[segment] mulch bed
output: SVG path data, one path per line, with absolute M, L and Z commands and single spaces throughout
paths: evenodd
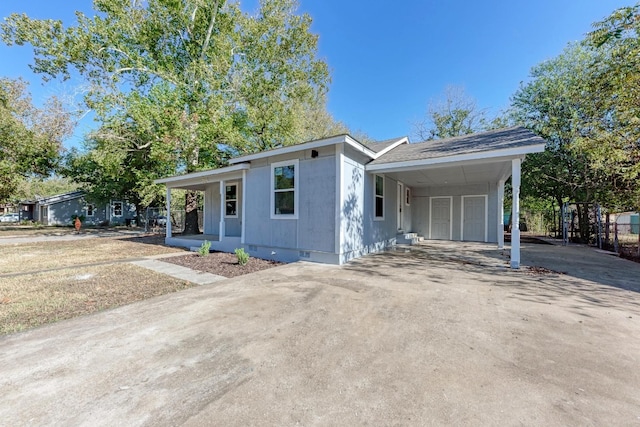
M 199 271 L 206 272 L 230 278 L 271 268 L 283 264 L 283 263 L 251 257 L 245 266 L 239 265 L 235 254 L 219 252 L 212 252 L 207 256 L 203 256 L 193 253 L 187 255 L 163 258 L 162 261 L 167 262 L 186 267 Z

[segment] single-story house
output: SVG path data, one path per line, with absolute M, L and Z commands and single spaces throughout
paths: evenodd
M 89 203 L 85 199 L 85 192 L 81 190 L 40 198 L 34 201 L 24 201 L 20 203 L 21 218 L 28 219 L 47 225 L 72 225 L 72 216 L 85 216 L 84 224 L 96 225 L 107 222 L 111 224 L 123 224 L 136 216 L 135 206 L 122 200 L 113 200 L 108 203 L 100 204 Z
M 204 239 L 211 241 L 211 249 L 229 252 L 242 247 L 252 256 L 287 261 L 306 260 L 339 265 L 362 255 L 383 250 L 399 243 L 415 243 L 416 238 L 492 242 L 502 249 L 504 245 L 503 203 L 505 181 L 512 176 L 514 223 L 512 227 L 511 266 L 518 269 L 520 263 L 519 196 L 522 162 L 528 153 L 543 152 L 546 141 L 521 126 L 446 139 L 413 143 L 404 137 L 364 145 L 347 134 L 233 158 L 226 167 L 156 180 L 166 186 L 167 209 L 170 213 L 171 191 L 177 189 L 200 191 L 204 196 L 203 234 L 195 236 L 172 235 L 171 224 L 167 223 L 166 244 L 187 247 L 199 246 Z

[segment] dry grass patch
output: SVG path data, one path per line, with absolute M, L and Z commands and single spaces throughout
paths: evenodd
M 7 237 L 34 236 L 56 236 L 70 234 L 76 231 L 70 227 L 35 226 L 33 225 L 19 225 L 13 224 L 11 225 L 0 225 L 0 238 Z
M 0 246 L 0 274 L 35 272 L 42 270 L 76 266 L 94 263 L 136 258 L 152 255 L 177 252 L 179 249 L 153 244 L 147 244 L 145 238 L 111 238 L 99 237 L 68 241 L 31 243 L 7 245 Z
M 41 325 L 131 303 L 152 297 L 189 288 L 195 285 L 188 282 L 163 275 L 126 263 L 121 264 L 62 270 L 48 273 L 30 274 L 0 279 L 0 335 L 17 332 Z

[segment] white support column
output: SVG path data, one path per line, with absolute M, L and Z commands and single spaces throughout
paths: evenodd
M 167 185 L 166 192 L 166 238 L 168 238 L 172 237 L 171 210 L 170 212 L 171 206 L 171 188 Z
M 497 186 L 497 199 L 498 205 L 497 212 L 498 216 L 497 227 L 497 235 L 498 249 L 504 249 L 504 184 L 504 180 L 499 180 Z
M 241 197 L 241 204 L 240 202 L 241 208 L 241 244 L 245 244 L 245 216 L 246 208 L 245 210 L 246 190 L 246 170 L 242 170 L 242 179 L 241 184 L 242 188 Z
M 520 213 L 519 202 L 521 178 L 521 158 L 512 159 L 512 190 L 513 194 L 512 205 L 512 216 L 511 221 L 512 225 L 511 230 L 511 269 L 518 269 L 520 265 L 520 238 L 519 219 Z
M 224 222 L 225 214 L 225 181 L 221 179 L 220 184 L 220 204 L 221 208 L 220 212 L 219 233 L 218 241 L 222 241 L 225 234 L 225 220 Z

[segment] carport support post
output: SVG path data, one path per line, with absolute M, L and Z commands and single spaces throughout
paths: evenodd
M 498 249 L 504 249 L 504 184 L 504 180 L 499 180 L 497 186 L 498 210 L 497 233 Z
M 170 238 L 172 235 L 172 229 L 170 209 L 171 209 L 171 188 L 167 185 L 166 192 L 166 238 Z
M 218 241 L 222 241 L 225 234 L 225 181 L 221 179 L 220 184 L 220 199 L 221 203 L 220 204 L 221 208 L 220 212 L 219 233 Z
M 521 158 L 512 159 L 512 187 L 513 197 L 512 201 L 511 234 L 511 269 L 518 269 L 520 265 L 520 239 L 519 218 L 520 214 L 519 209 L 519 201 L 521 178 Z

